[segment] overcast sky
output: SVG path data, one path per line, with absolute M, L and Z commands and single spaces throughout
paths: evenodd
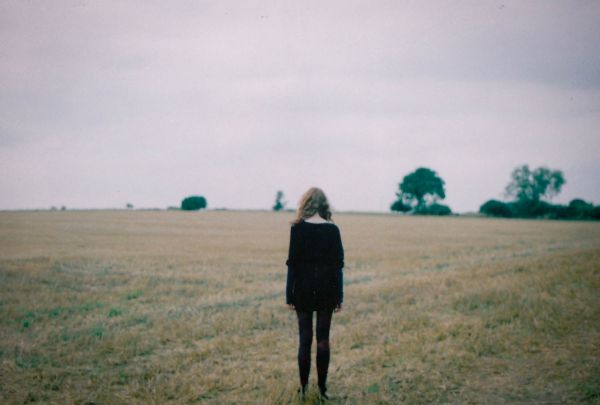
M 277 189 L 283 190 L 292 209 L 308 186 L 322 186 L 336 210 L 387 211 L 402 178 L 421 165 L 435 170 L 446 182 L 446 203 L 457 212 L 475 211 L 486 199 L 501 198 L 513 167 L 523 164 L 563 170 L 567 183 L 555 202 L 567 202 L 576 196 L 600 204 L 600 1 L 234 1 L 0 1 L 0 209 L 65 207 L 72 208 L 123 208 L 128 201 L 138 207 L 165 207 L 179 204 L 183 197 L 194 194 L 205 195 L 211 208 L 271 208 Z

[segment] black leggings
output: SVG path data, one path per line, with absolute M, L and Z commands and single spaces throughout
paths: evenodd
M 326 390 L 326 381 L 330 357 L 329 334 L 333 310 L 317 310 L 316 334 L 317 346 L 316 356 L 318 380 L 318 385 L 322 392 Z M 299 340 L 298 359 L 300 382 L 303 387 L 307 385 L 309 377 L 311 362 L 311 348 L 313 336 L 313 311 L 304 311 L 296 309 L 298 319 L 299 331 Z

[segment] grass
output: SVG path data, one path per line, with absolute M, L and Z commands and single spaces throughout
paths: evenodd
M 295 395 L 297 384 L 295 315 L 284 307 L 285 262 L 291 214 L 259 212 L 2 212 L 0 218 L 0 399 L 4 403 L 252 403 L 299 404 Z M 437 218 L 347 214 L 334 216 L 341 229 L 346 252 L 345 309 L 334 317 L 331 336 L 330 390 L 335 397 L 332 404 L 413 403 L 600 403 L 600 225 L 595 223 L 459 218 Z M 307 403 L 317 403 L 314 367 Z

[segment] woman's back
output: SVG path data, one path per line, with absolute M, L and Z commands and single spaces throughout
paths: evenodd
M 296 266 L 302 266 L 308 263 L 317 263 L 330 265 L 339 268 L 343 268 L 343 250 L 341 246 L 341 241 L 339 229 L 335 224 L 329 222 L 317 223 L 313 223 L 305 221 L 293 225 L 291 231 L 289 255 L 287 265 L 292 264 Z

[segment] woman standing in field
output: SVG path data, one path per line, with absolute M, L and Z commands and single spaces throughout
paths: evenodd
M 301 395 L 306 393 L 311 363 L 311 348 L 313 336 L 313 312 L 317 312 L 316 321 L 316 338 L 317 342 L 316 359 L 319 390 L 322 398 L 328 399 L 326 384 L 330 356 L 329 333 L 333 311 L 338 312 L 342 309 L 344 253 L 339 228 L 330 220 L 332 216 L 327 198 L 321 189 L 313 187 L 304 194 L 299 203 L 296 217 L 291 227 L 291 231 L 288 258 L 286 262 L 288 267 L 286 291 L 286 302 L 289 308 L 296 311 L 299 329 L 299 340 L 298 359 Z

